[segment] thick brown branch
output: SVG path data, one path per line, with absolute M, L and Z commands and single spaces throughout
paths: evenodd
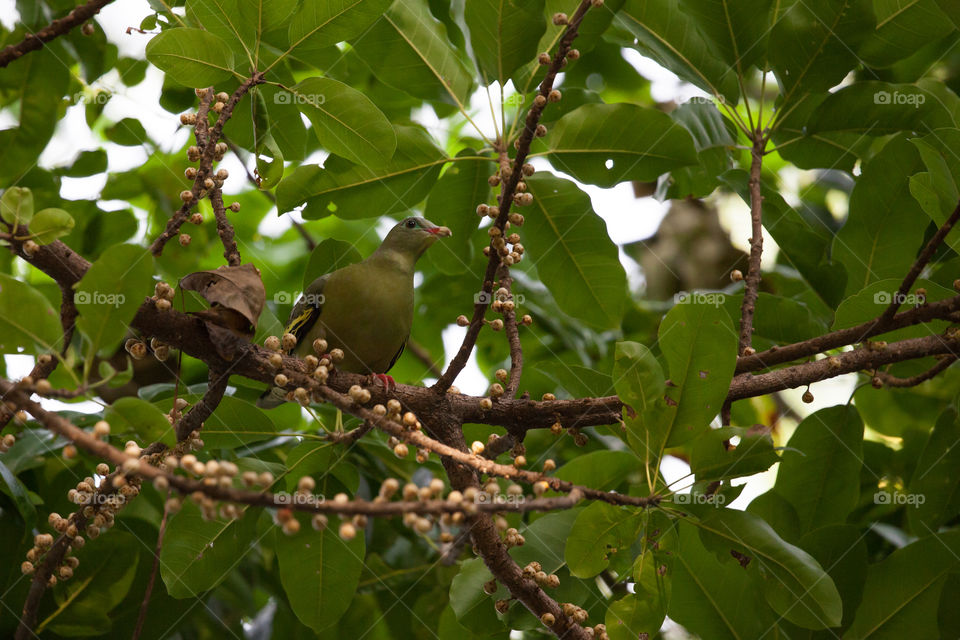
M 739 355 L 745 355 L 751 347 L 753 327 L 753 319 L 761 276 L 762 242 L 762 209 L 761 176 L 763 153 L 766 141 L 761 131 L 755 131 L 751 155 L 751 164 L 749 184 L 751 203 L 751 214 L 752 232 L 750 243 L 749 267 L 744 283 L 744 295 L 742 303 L 739 342 Z
M 939 319 L 949 319 L 960 310 L 960 296 L 924 305 L 895 315 L 886 326 L 881 326 L 876 319 L 868 321 L 856 326 L 828 333 L 805 341 L 771 349 L 738 359 L 736 369 L 737 373 L 759 370 L 860 342 L 868 338 L 901 328 Z
M 114 0 L 91 0 L 85 4 L 75 8 L 66 16 L 53 21 L 48 25 L 35 33 L 30 33 L 19 43 L 5 47 L 0 53 L 0 68 L 6 67 L 9 63 L 21 57 L 28 52 L 41 49 L 44 44 L 68 32 L 72 29 L 82 24 L 97 14 L 105 6 Z

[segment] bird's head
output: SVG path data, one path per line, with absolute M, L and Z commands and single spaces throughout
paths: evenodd
M 407 217 L 396 224 L 390 231 L 382 243 L 381 249 L 400 252 L 418 258 L 435 242 L 440 238 L 452 235 L 449 228 L 437 225 L 421 217 Z

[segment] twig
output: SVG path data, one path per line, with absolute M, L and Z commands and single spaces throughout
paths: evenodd
M 952 228 L 960 218 L 960 203 L 958 203 L 952 214 L 930 239 L 911 267 L 891 302 L 877 321 L 880 326 L 886 326 L 897 312 L 911 287 L 922 272 L 924 268 Z
M 947 356 L 940 359 L 936 364 L 926 371 L 917 375 L 905 378 L 898 377 L 883 371 L 878 371 L 876 375 L 878 376 L 885 386 L 892 387 L 903 388 L 916 386 L 934 377 L 951 366 L 957 360 L 957 356 Z
M 159 569 L 160 555 L 169 513 L 169 509 L 165 503 L 162 517 L 159 528 L 157 542 L 155 546 L 153 564 L 150 576 L 145 591 L 144 598 L 141 605 L 136 625 L 132 636 L 132 640 L 138 640 L 140 636 L 146 617 L 156 577 Z
M 503 310 L 504 328 L 510 349 L 511 367 L 504 394 L 508 398 L 514 398 L 518 390 L 523 369 L 523 360 L 522 347 L 519 335 L 515 309 Z M 506 289 L 509 295 L 512 291 L 513 278 L 509 276 L 509 272 L 505 269 L 505 273 L 500 279 L 500 286 Z
M 442 372 L 428 350 L 420 344 L 411 338 L 407 341 L 406 348 L 424 365 L 431 376 L 438 377 L 442 375 Z
M 746 355 L 751 347 L 753 328 L 753 320 L 761 276 L 762 241 L 762 205 L 761 178 L 763 151 L 766 140 L 759 129 L 754 132 L 753 146 L 751 152 L 751 164 L 749 184 L 751 199 L 751 214 L 752 230 L 748 272 L 744 282 L 744 295 L 742 303 L 739 342 L 739 355 Z
M 578 34 L 578 28 L 591 4 L 591 0 L 582 0 L 575 13 L 570 19 L 546 74 L 539 88 L 538 96 L 528 112 L 523 129 L 517 143 L 517 153 L 514 160 L 514 167 L 501 190 L 499 213 L 494 224 L 502 232 L 508 219 L 517 185 L 522 175 L 521 169 L 526 159 L 543 111 L 557 75 L 566 62 L 566 57 L 573 41 Z M 479 296 L 474 308 L 474 313 L 460 348 L 445 372 L 433 386 L 434 391 L 441 393 L 448 389 L 467 363 L 482 327 L 490 296 Z M 492 292 L 494 279 L 501 259 L 491 240 L 489 260 L 481 286 L 481 291 L 488 294 Z
M 177 442 L 182 442 L 188 438 L 193 431 L 200 430 L 204 421 L 210 417 L 223 398 L 229 378 L 229 374 L 223 373 L 211 367 L 208 373 L 208 387 L 202 398 L 191 407 L 190 411 L 186 413 L 176 426 L 176 434 Z
M 222 196 L 222 191 L 218 188 L 214 188 L 210 193 L 209 197 L 214 211 L 218 234 L 224 247 L 224 256 L 229 266 L 240 266 L 241 262 L 241 257 L 238 249 L 233 226 L 228 219 Z
M 90 19 L 113 0 L 91 0 L 85 4 L 75 8 L 66 16 L 53 21 L 48 25 L 35 33 L 28 33 L 22 41 L 16 44 L 5 47 L 0 53 L 0 68 L 6 67 L 9 63 L 21 57 L 28 52 L 41 49 L 44 44 L 66 33 Z

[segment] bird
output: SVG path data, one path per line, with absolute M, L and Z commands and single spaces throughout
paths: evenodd
M 394 381 L 387 373 L 399 358 L 409 337 L 413 320 L 415 264 L 424 252 L 439 239 L 453 235 L 448 227 L 437 225 L 421 217 L 405 217 L 390 230 L 378 248 L 367 258 L 318 277 L 307 287 L 294 306 L 287 321 L 286 332 L 296 337 L 297 343 L 286 353 L 305 356 L 311 353 L 315 339 L 326 340 L 328 353 L 340 348 L 344 358 L 336 365 L 339 370 L 372 376 L 389 388 L 394 386 Z M 259 408 L 273 408 L 285 402 L 287 393 L 282 387 L 273 386 L 267 389 L 256 402 Z

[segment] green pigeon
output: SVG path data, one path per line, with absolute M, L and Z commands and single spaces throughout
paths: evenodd
M 420 217 L 407 217 L 394 226 L 377 249 L 366 259 L 318 277 L 306 289 L 293 308 L 287 322 L 286 332 L 295 335 L 297 344 L 289 352 L 303 357 L 311 353 L 313 342 L 319 338 L 326 340 L 329 352 L 338 347 L 345 356 L 336 366 L 344 371 L 375 376 L 388 386 L 394 385 L 393 379 L 386 374 L 398 359 L 410 334 L 413 317 L 415 264 L 422 254 L 440 238 L 450 236 L 451 230 Z M 271 387 L 256 401 L 259 407 L 272 408 L 285 402 L 287 392 L 279 387 Z

